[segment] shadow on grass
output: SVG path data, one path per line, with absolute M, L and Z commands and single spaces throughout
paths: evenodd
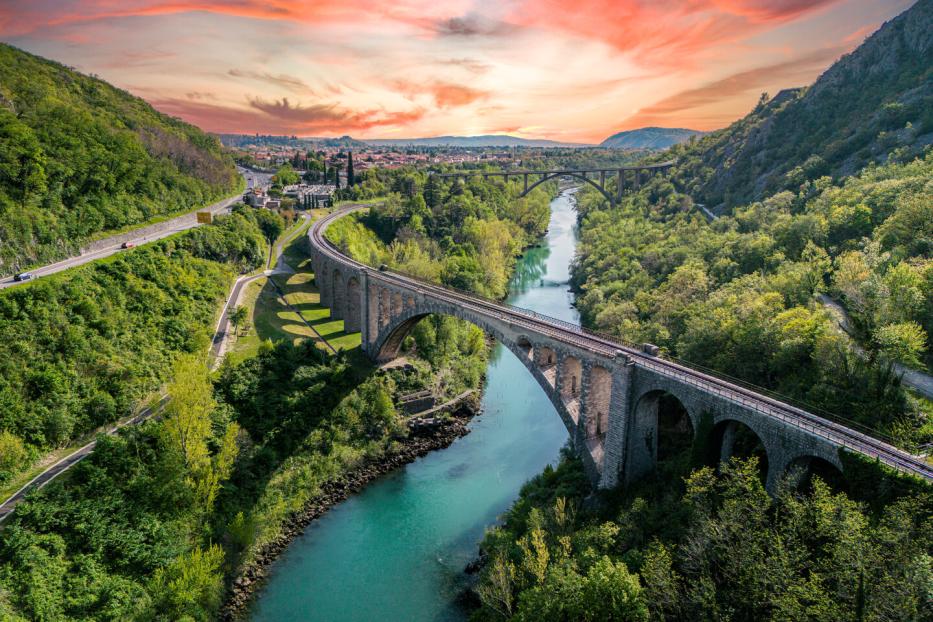
M 210 527 L 214 541 L 223 543 L 228 552 L 227 580 L 231 579 L 247 550 L 243 545 L 254 536 L 246 536 L 235 526 L 238 513 L 250 517 L 267 506 L 260 504 L 272 480 L 289 460 L 299 455 L 315 453 L 327 459 L 335 442 L 357 444 L 351 438 L 338 441 L 330 419 L 337 405 L 377 370 L 359 349 L 334 355 L 318 350 L 310 340 L 296 345 L 282 342 L 233 368 L 223 369 L 215 384 L 215 392 L 235 413 L 234 419 L 249 436 L 249 442 L 241 444 L 241 452 L 233 473 L 221 490 Z M 244 378 L 253 380 L 246 386 L 237 383 Z

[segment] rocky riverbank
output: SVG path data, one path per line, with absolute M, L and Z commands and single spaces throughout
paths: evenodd
M 321 494 L 309 502 L 303 510 L 295 514 L 283 525 L 281 534 L 259 551 L 254 562 L 234 581 L 220 614 L 220 619 L 226 621 L 239 620 L 247 610 L 252 596 L 262 585 L 269 569 L 276 559 L 307 526 L 334 506 L 356 493 L 373 480 L 387 473 L 414 461 L 432 451 L 448 447 L 455 440 L 469 433 L 467 425 L 471 418 L 479 412 L 475 400 L 465 400 L 444 424 L 428 430 L 422 430 L 401 441 L 401 448 L 375 461 L 365 463 L 342 479 L 326 483 L 322 488 Z

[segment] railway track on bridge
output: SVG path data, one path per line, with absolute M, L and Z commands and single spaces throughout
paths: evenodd
M 333 261 L 366 274 L 368 278 L 404 287 L 414 292 L 459 305 L 475 313 L 491 315 L 512 324 L 609 357 L 625 356 L 633 360 L 635 364 L 736 403 L 827 440 L 846 449 L 878 461 L 899 471 L 933 482 L 933 466 L 888 442 L 856 428 L 854 423 L 848 423 L 815 414 L 772 395 L 766 395 L 766 390 L 744 386 L 737 380 L 717 376 L 710 371 L 696 369 L 683 363 L 643 352 L 634 346 L 570 323 L 545 316 L 541 314 L 424 281 L 403 273 L 378 270 L 346 256 L 325 238 L 325 231 L 332 222 L 351 213 L 362 210 L 367 206 L 352 206 L 326 216 L 313 225 L 309 233 L 310 243 Z

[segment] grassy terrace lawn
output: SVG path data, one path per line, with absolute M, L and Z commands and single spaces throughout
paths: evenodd
M 344 332 L 344 321 L 340 319 L 331 319 L 329 308 L 320 305 L 320 295 L 313 281 L 313 274 L 310 270 L 309 260 L 302 261 L 300 271 L 292 275 L 277 275 L 273 277 L 283 292 L 288 303 L 301 314 L 305 321 L 309 324 L 329 343 L 336 349 L 351 349 L 360 345 L 361 340 L 360 333 L 348 334 Z
M 306 338 L 313 338 L 321 349 L 326 347 L 319 337 L 309 328 L 308 323 L 334 348 L 348 350 L 360 346 L 360 333 L 345 334 L 343 320 L 331 320 L 329 309 L 320 305 L 319 292 L 313 282 L 314 277 L 306 250 L 306 238 L 293 229 L 283 235 L 291 239 L 282 251 L 286 263 L 297 271 L 293 274 L 275 274 L 270 278 L 259 278 L 247 285 L 240 303 L 250 310 L 249 330 L 240 329 L 240 335 L 230 349 L 229 355 L 234 363 L 255 355 L 262 341 L 288 340 L 293 343 Z M 303 233 L 309 223 L 303 223 L 298 229 Z M 287 304 L 283 303 L 279 290 L 283 293 Z

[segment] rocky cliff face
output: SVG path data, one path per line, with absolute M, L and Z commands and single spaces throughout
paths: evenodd
M 854 51 L 838 60 L 811 87 L 784 91 L 726 129 L 714 133 L 689 146 L 674 149 L 681 162 L 675 177 L 699 202 L 727 208 L 786 189 L 797 190 L 801 184 L 826 174 L 838 178 L 853 174 L 871 162 L 881 162 L 892 156 L 909 160 L 933 142 L 933 0 L 923 0 L 883 26 Z

